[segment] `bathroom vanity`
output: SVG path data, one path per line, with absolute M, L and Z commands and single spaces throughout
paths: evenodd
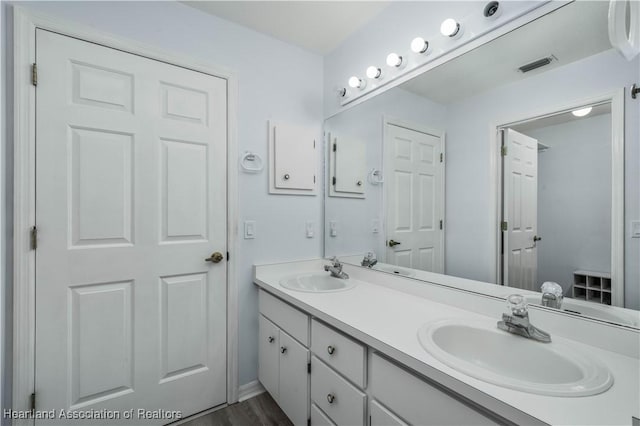
M 350 276 L 342 289 L 323 269 L 327 261 L 318 260 L 259 266 L 254 266 L 254 281 L 259 287 L 259 380 L 295 425 L 370 425 L 553 424 L 632 424 L 632 417 L 640 417 L 640 391 L 637 384 L 640 371 L 640 334 L 637 329 L 563 315 L 537 307 L 530 307 L 531 323 L 551 334 L 552 343 L 540 343 L 498 330 L 496 324 L 506 307 L 502 299 L 346 265 L 344 269 Z

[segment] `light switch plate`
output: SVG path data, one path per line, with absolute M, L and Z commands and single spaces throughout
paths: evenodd
M 308 221 L 305 223 L 306 237 L 309 238 L 313 238 L 314 236 L 314 222 L 312 221 Z
M 377 219 L 373 219 L 372 222 L 372 233 L 379 233 L 380 231 L 380 221 Z
M 631 237 L 634 238 L 640 238 L 640 221 L 632 221 L 631 224 Z
M 336 237 L 338 232 L 337 229 L 337 221 L 331 221 L 329 222 L 330 236 L 332 237 Z
M 244 224 L 244 239 L 255 239 L 256 233 L 256 222 L 254 221 L 245 221 Z

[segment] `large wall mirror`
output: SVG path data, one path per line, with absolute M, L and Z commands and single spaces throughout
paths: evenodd
M 501 297 L 522 292 L 530 303 L 632 327 L 640 327 L 640 241 L 633 233 L 633 222 L 640 220 L 640 99 L 631 99 L 629 88 L 640 81 L 640 57 L 628 61 L 608 42 L 608 1 L 577 1 L 561 7 L 513 31 L 326 119 L 325 254 L 355 265 Z

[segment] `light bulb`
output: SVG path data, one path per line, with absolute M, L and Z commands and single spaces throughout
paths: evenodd
M 346 96 L 347 92 L 346 88 L 343 87 L 343 88 L 338 89 L 337 93 L 339 98 L 340 96 L 341 98 Z
M 357 88 L 362 89 L 366 86 L 366 82 L 362 80 L 358 77 L 356 76 L 352 76 L 348 81 L 349 86 L 353 88 Z
M 391 67 L 399 67 L 401 66 L 403 62 L 403 57 L 395 53 L 391 53 L 387 56 L 386 61 L 387 65 Z
M 445 36 L 454 37 L 459 34 L 461 29 L 460 24 L 453 19 L 449 18 L 442 22 L 440 29 L 441 33 Z
M 585 108 L 584 108 L 572 111 L 572 114 L 577 117 L 583 117 L 587 115 L 592 111 L 592 107 L 587 107 Z
M 372 79 L 376 79 L 381 77 L 381 69 L 375 66 L 369 66 L 366 71 L 366 74 L 368 78 Z
M 415 53 L 424 53 L 428 50 L 429 44 L 426 40 L 421 37 L 417 37 L 412 40 L 411 45 L 411 50 Z

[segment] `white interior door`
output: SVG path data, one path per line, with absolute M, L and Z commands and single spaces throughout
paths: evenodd
M 430 134 L 387 123 L 385 143 L 385 170 L 387 249 L 387 262 L 396 265 L 440 273 L 444 273 L 444 232 L 443 228 L 444 196 L 444 164 L 441 160 L 443 151 L 443 142 L 441 134 Z M 391 240 L 400 244 L 392 246 Z
M 503 224 L 503 283 L 508 286 L 537 291 L 537 252 L 534 238 L 537 234 L 537 207 L 538 141 L 515 131 L 511 129 L 505 129 L 503 142 L 506 152 L 503 156 L 504 177 L 503 182 L 503 222 L 506 222 L 506 231 Z
M 78 410 L 179 410 L 186 416 L 226 402 L 226 262 L 204 261 L 215 251 L 226 254 L 226 149 L 227 131 L 226 80 L 42 30 L 36 30 L 37 62 L 40 73 L 37 89 L 36 217 L 39 234 L 36 256 L 36 388 L 38 410 L 63 409 Z M 97 423 L 169 423 L 172 418 L 139 419 L 136 411 L 132 418 Z M 63 424 L 74 423 L 68 419 L 58 419 Z M 93 423 L 82 419 L 77 424 Z

